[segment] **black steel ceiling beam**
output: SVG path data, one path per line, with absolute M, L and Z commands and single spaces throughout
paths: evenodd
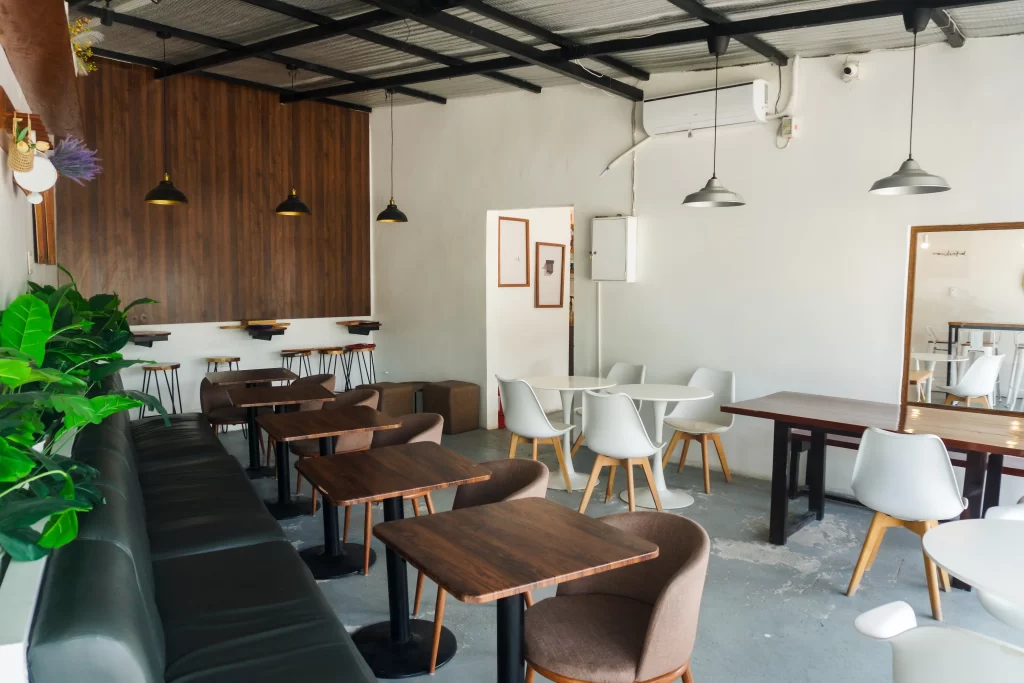
M 460 5 L 478 14 L 515 29 L 551 44 L 560 47 L 569 47 L 577 45 L 577 42 L 492 6 L 481 0 L 463 0 Z M 617 58 L 610 56 L 597 57 L 596 60 L 626 75 L 645 81 L 649 80 L 650 74 L 646 71 Z
M 964 46 L 966 42 L 966 38 L 956 23 L 946 10 L 938 9 L 933 9 L 931 15 L 931 19 L 944 34 L 949 45 L 954 48 L 959 48 Z
M 367 29 L 353 30 L 349 35 L 375 44 L 449 66 L 460 66 L 468 63 L 464 60 L 450 56 L 425 48 L 382 35 Z M 333 21 L 330 17 L 278 0 L 241 0 L 248 4 L 279 13 L 303 21 L 319 25 L 327 25 Z M 498 72 L 485 74 L 485 77 L 534 93 L 541 93 L 541 87 L 527 81 Z
M 155 33 L 161 32 L 173 37 L 224 50 L 234 50 L 241 46 L 232 42 L 151 21 L 123 13 L 112 13 L 114 22 Z M 274 53 L 266 53 L 255 57 L 281 64 L 297 66 L 305 70 L 341 79 L 359 83 L 369 82 L 371 79 L 361 75 L 343 71 Z M 423 91 L 411 89 L 396 89 L 400 94 L 440 104 L 446 104 L 446 98 Z M 89 16 L 100 16 L 101 9 L 91 6 L 80 7 L 78 11 Z M 365 88 L 370 91 L 375 88 Z
M 707 7 L 698 0 L 666 0 L 691 16 L 711 25 L 719 25 L 729 23 L 730 19 L 717 11 Z M 776 48 L 755 35 L 737 36 L 737 41 L 766 58 L 773 63 L 780 66 L 786 66 L 788 62 L 788 57 Z
M 266 84 L 204 71 L 196 71 L 194 75 L 208 79 L 247 87 L 259 90 L 282 94 L 290 92 L 286 89 Z M 162 67 L 163 63 L 157 60 L 153 60 L 143 57 L 122 53 L 93 46 L 93 52 L 95 56 L 158 69 Z M 372 110 L 368 107 L 335 100 L 326 99 L 318 101 L 328 104 L 366 113 Z
M 573 62 L 518 41 L 455 16 L 439 11 L 424 10 L 421 4 L 412 0 L 362 0 L 376 7 L 415 21 L 431 28 L 506 54 L 591 86 L 633 101 L 643 100 L 643 91 L 607 76 L 597 75 Z M 457 70 L 462 67 L 450 67 Z
M 234 49 L 182 63 L 163 70 L 157 76 L 162 78 L 239 61 L 248 58 L 304 45 L 347 33 L 360 28 L 366 28 L 394 21 L 394 17 L 389 12 L 372 11 L 366 13 L 338 20 L 332 20 L 330 24 L 304 29 L 247 45 L 237 45 Z

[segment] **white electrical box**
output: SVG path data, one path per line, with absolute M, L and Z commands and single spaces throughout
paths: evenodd
M 592 224 L 591 264 L 591 279 L 597 281 L 613 281 L 636 282 L 637 242 L 637 218 L 633 216 L 595 217 Z

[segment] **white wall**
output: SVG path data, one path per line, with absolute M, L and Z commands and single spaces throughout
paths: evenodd
M 505 377 L 518 377 L 568 374 L 569 322 L 569 249 L 571 233 L 572 207 L 488 211 L 486 215 L 485 275 L 486 301 L 486 334 L 487 360 L 485 401 L 486 413 L 481 423 L 491 429 L 496 428 L 498 407 L 496 374 Z M 525 219 L 529 221 L 529 253 L 530 287 L 497 287 L 497 245 L 499 216 Z M 536 242 L 545 242 L 565 245 L 565 260 L 564 305 L 560 308 L 535 308 L 536 268 Z M 539 397 L 546 411 L 561 410 L 561 401 L 558 392 L 539 392 Z
M 895 403 L 900 394 L 908 225 L 1008 221 L 1024 216 L 1019 190 L 1024 182 L 1024 137 L 1019 114 L 1024 105 L 1018 66 L 1024 55 L 1024 37 L 971 40 L 959 51 L 940 44 L 919 50 L 915 155 L 927 170 L 944 175 L 955 189 L 947 194 L 913 197 L 870 196 L 871 182 L 894 171 L 905 157 L 909 95 L 910 51 L 870 53 L 859 57 L 864 79 L 847 85 L 837 78 L 844 56 L 803 61 L 801 83 L 802 136 L 783 151 L 777 150 L 772 125 L 723 130 L 719 137 L 719 178 L 747 199 L 747 207 L 725 210 L 684 209 L 682 197 L 705 184 L 710 171 L 711 141 L 708 135 L 674 136 L 645 146 L 638 155 L 639 282 L 604 287 L 604 371 L 619 358 L 647 364 L 649 381 L 684 381 L 698 365 L 735 369 L 740 399 L 788 389 Z M 493 206 L 576 205 L 578 254 L 587 253 L 592 216 L 630 212 L 629 163 L 599 178 L 606 163 L 630 144 L 630 103 L 590 89 L 571 87 L 547 90 L 539 96 L 516 93 L 396 109 L 396 197 L 412 221 L 404 227 L 377 227 L 378 310 L 383 320 L 400 319 L 407 333 L 381 343 L 382 363 L 408 374 L 448 375 L 484 383 L 484 354 L 480 213 Z M 770 472 L 771 424 L 741 418 L 724 440 L 734 470 L 764 477 Z M 594 288 L 582 258 L 576 290 L 577 372 L 595 372 Z M 382 206 L 387 198 L 386 111 L 372 118 L 375 141 L 374 204 Z M 649 97 L 711 86 L 712 72 L 656 76 L 643 85 Z M 848 489 L 853 453 L 840 452 L 830 460 L 829 488 Z M 722 70 L 723 85 L 759 76 L 777 82 L 775 66 Z
M 0 149 L 0 245 L 0 309 L 4 308 L 16 297 L 26 291 L 26 281 L 31 279 L 42 284 L 55 284 L 57 269 L 53 266 L 45 266 L 32 263 L 34 259 L 33 211 L 23 191 L 14 186 L 12 173 L 7 167 L 7 155 Z M 28 105 L 2 48 L 0 48 L 0 87 L 5 91 L 17 110 L 23 112 L 29 111 Z

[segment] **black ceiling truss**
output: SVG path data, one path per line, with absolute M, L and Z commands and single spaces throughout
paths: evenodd
M 373 32 L 367 29 L 360 28 L 350 32 L 349 35 L 375 44 L 449 66 L 461 66 L 469 63 L 464 60 Z M 243 2 L 310 23 L 326 26 L 333 21 L 330 17 L 278 0 L 242 0 Z M 494 80 L 534 93 L 541 93 L 541 87 L 527 81 L 499 72 L 484 74 Z
M 639 38 L 615 39 L 540 52 L 539 60 L 563 61 L 571 59 L 592 58 L 619 53 L 651 49 L 706 41 L 716 35 L 736 37 L 899 16 L 908 10 L 917 8 L 940 9 L 1000 3 L 1009 0 L 871 0 L 852 4 L 729 22 L 720 24 L 662 32 Z M 433 69 L 376 79 L 368 83 L 338 85 L 281 96 L 283 101 L 300 101 L 317 97 L 351 94 L 374 89 L 391 89 L 408 85 L 449 79 L 472 74 L 481 74 L 515 67 L 516 58 L 500 57 L 470 63 L 465 66 Z
M 591 86 L 633 101 L 643 100 L 643 91 L 607 76 L 597 74 L 571 61 L 549 53 L 463 19 L 438 10 L 437 6 L 414 0 L 362 0 L 368 4 L 422 24 L 433 29 L 449 34 L 549 70 Z
M 237 50 L 244 47 L 232 42 L 154 22 L 127 14 L 114 12 L 113 16 L 114 22 L 155 33 L 162 32 L 172 37 L 177 38 L 227 51 Z M 256 55 L 246 55 L 285 65 L 293 65 L 301 69 L 356 83 L 365 84 L 373 81 L 364 76 L 339 70 L 271 52 L 266 52 Z M 419 90 L 397 87 L 395 91 L 404 95 L 440 104 L 446 104 L 446 98 Z M 99 17 L 101 12 L 100 8 L 88 5 L 78 8 L 78 11 L 91 17 Z M 304 99 L 324 99 L 321 96 Z
M 284 88 L 210 72 L 198 71 L 194 75 L 209 79 L 247 87 L 259 90 L 271 92 L 281 95 L 291 92 Z M 153 60 L 143 57 L 118 52 L 94 46 L 92 51 L 95 56 L 148 67 L 155 69 L 162 68 L 163 63 L 158 60 Z M 321 100 L 325 103 L 367 113 L 371 112 L 371 108 L 360 105 L 333 100 Z
M 729 18 L 713 9 L 707 7 L 698 0 L 666 0 L 693 17 L 712 25 L 719 25 L 730 22 Z M 788 56 L 755 35 L 737 36 L 737 41 L 763 56 L 773 63 L 780 66 L 786 66 L 788 62 Z
M 551 44 L 561 47 L 577 46 L 577 42 L 487 4 L 484 0 L 463 0 L 459 4 L 475 13 L 493 20 Z M 612 56 L 601 56 L 596 60 L 626 75 L 645 81 L 649 80 L 650 74 L 646 71 L 638 68 Z

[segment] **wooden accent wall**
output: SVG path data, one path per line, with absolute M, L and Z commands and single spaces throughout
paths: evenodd
M 167 78 L 169 170 L 176 186 L 188 195 L 188 206 L 151 206 L 142 200 L 164 173 L 161 119 L 163 82 L 152 79 L 152 69 L 99 59 L 99 70 L 77 81 L 84 108 L 86 143 L 98 149 L 104 171 L 84 187 L 62 178 L 57 187 L 58 261 L 75 275 L 85 293 L 117 291 L 125 301 L 148 295 L 161 303 L 136 310 L 131 323 L 176 323 L 370 315 L 369 115 L 313 101 L 283 106 L 275 94 L 186 75 Z M 293 154 L 298 195 L 311 207 L 312 217 L 281 217 L 273 213 L 292 185 Z

